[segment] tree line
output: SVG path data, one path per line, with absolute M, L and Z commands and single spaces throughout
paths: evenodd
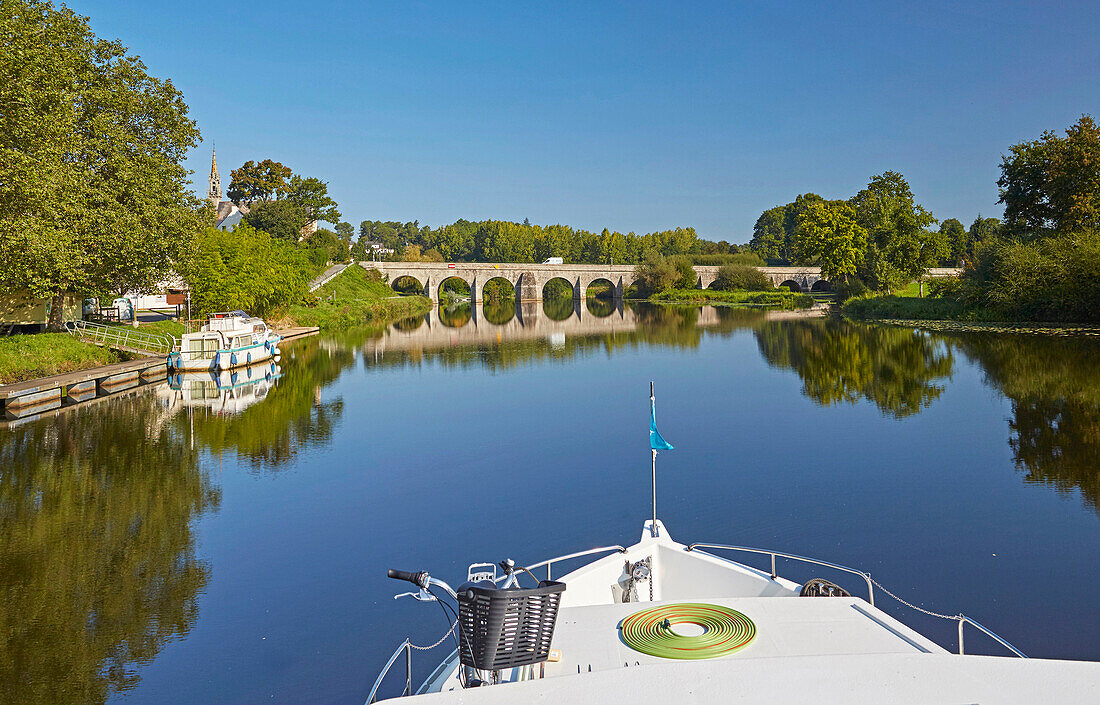
M 700 238 L 693 227 L 682 227 L 639 235 L 631 232 L 625 234 L 605 228 L 599 233 L 563 225 L 533 225 L 528 221 L 521 223 L 497 220 L 474 222 L 461 219 L 454 223 L 436 228 L 420 225 L 418 221 L 405 223 L 364 220 L 360 226 L 360 239 L 351 249 L 357 259 L 370 259 L 369 243 L 378 243 L 394 252 L 389 258 L 398 260 L 528 262 L 540 262 L 551 257 L 560 257 L 567 263 L 633 264 L 641 261 L 647 251 L 653 250 L 663 255 L 720 257 L 740 252 L 740 248 L 725 241 L 714 242 Z

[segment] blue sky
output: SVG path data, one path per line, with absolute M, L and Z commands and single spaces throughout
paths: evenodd
M 299 173 L 327 180 L 346 220 L 419 220 L 422 225 L 495 218 L 642 232 L 690 224 L 705 238 L 746 242 L 759 212 L 809 190 L 832 198 L 851 196 L 875 173 L 893 169 L 906 175 L 919 201 L 940 218 L 1001 215 L 996 186 L 1001 155 L 1013 144 L 1051 129 L 1061 131 L 1085 112 L 1100 116 L 1100 3 L 961 2 L 957 3 L 661 3 L 256 2 L 188 3 L 77 0 L 69 6 L 90 18 L 98 35 L 123 40 L 159 76 L 171 78 L 184 93 L 205 140 L 187 161 L 204 193 L 212 140 L 216 142 L 224 186 L 232 169 L 249 159 L 275 158 Z

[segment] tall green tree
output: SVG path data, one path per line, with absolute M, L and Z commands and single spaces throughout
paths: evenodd
M 867 232 L 856 222 L 854 210 L 846 204 L 834 204 L 821 201 L 809 202 L 801 211 L 796 231 L 795 250 L 800 260 L 812 260 L 818 263 L 825 278 L 834 282 L 845 281 L 854 274 L 862 263 L 867 245 Z
M 249 207 L 256 202 L 266 202 L 277 199 L 285 192 L 292 173 L 288 167 L 270 159 L 265 159 L 259 162 L 247 161 L 239 168 L 231 171 L 231 181 L 225 195 L 237 205 Z
M 280 239 L 291 242 L 297 242 L 301 236 L 302 230 L 308 222 L 309 218 L 304 210 L 294 202 L 288 199 L 267 202 L 255 203 L 250 211 L 243 218 L 243 222 L 255 229 L 262 231 Z
M 941 263 L 947 266 L 954 266 L 963 260 L 969 250 L 968 232 L 959 219 L 951 218 L 941 222 L 939 231 L 949 249 L 948 254 Z
M 40 0 L 5 0 L 0 3 L 0 171 L 0 285 L 52 298 L 49 325 L 59 329 L 65 292 L 87 293 L 149 288 L 167 273 L 180 245 L 199 227 L 201 203 L 190 194 L 182 161 L 200 136 L 181 94 L 170 81 L 150 76 L 141 60 L 119 42 L 100 39 L 89 28 L 87 18 Z
M 919 277 L 927 267 L 934 265 L 948 253 L 947 243 L 940 232 L 926 229 L 937 221 L 931 213 L 915 202 L 912 192 L 905 178 L 897 172 L 888 171 L 880 175 L 873 176 L 867 186 L 850 199 L 857 223 L 867 231 L 867 251 L 858 273 L 863 282 L 875 289 L 886 290 L 897 288 Z
M 340 215 L 337 204 L 328 194 L 327 183 L 315 177 L 302 177 L 294 174 L 286 185 L 284 198 L 302 210 L 306 214 L 308 222 L 317 222 L 322 221 L 335 224 L 340 221 Z
M 1076 231 L 1100 229 L 1100 128 L 1090 115 L 1084 115 L 1060 137 L 1052 131 L 1044 132 L 1040 139 L 1013 145 L 1008 155 L 1003 156 L 999 181 L 1000 200 L 1005 206 L 1005 227 L 1013 234 L 1037 237 L 1049 232 L 1063 234 Z

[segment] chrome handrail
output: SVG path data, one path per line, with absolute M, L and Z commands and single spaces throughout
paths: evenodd
M 777 578 L 776 558 L 780 557 L 819 565 L 861 576 L 867 584 L 869 602 L 872 607 L 875 605 L 873 587 L 875 583 L 870 574 L 860 570 L 842 565 L 778 551 L 739 546 L 717 544 L 693 543 L 684 549 L 689 552 L 698 547 L 741 551 L 771 556 L 771 578 Z M 958 622 L 959 655 L 964 655 L 964 624 L 969 623 L 1021 658 L 1028 658 L 1025 654 L 1005 639 L 983 625 L 961 613 L 957 615 L 943 615 L 912 605 L 898 597 L 885 588 L 881 588 L 890 596 L 904 605 L 929 615 Z
M 600 547 L 574 553 L 560 556 L 542 561 L 525 567 L 530 571 L 545 565 L 547 570 L 547 580 L 551 580 L 551 570 L 553 563 L 596 553 L 611 551 L 613 550 L 624 554 L 628 549 L 620 545 L 612 545 L 610 546 Z
M 1017 656 L 1023 658 L 1028 658 L 1025 654 L 1006 640 L 966 615 L 960 613 L 956 618 L 958 621 L 959 655 L 964 655 L 964 624 L 969 623 L 1004 646 L 1011 651 Z
M 707 548 L 733 550 L 748 552 L 771 556 L 771 575 L 773 579 L 777 578 L 776 563 L 776 556 L 788 559 L 796 560 L 819 565 L 847 572 L 861 576 L 866 582 L 868 590 L 868 600 L 871 606 L 875 606 L 872 581 L 870 575 L 864 571 L 833 563 L 793 554 L 777 551 L 730 545 L 702 543 L 692 543 L 684 549 L 689 552 L 698 547 Z
M 401 697 L 407 696 L 412 694 L 411 681 L 411 662 L 412 646 L 410 641 L 407 637 L 395 651 L 381 671 L 372 688 L 365 703 L 367 705 L 374 703 L 377 692 L 384 678 L 394 663 L 403 651 L 405 652 L 406 678 L 406 685 Z

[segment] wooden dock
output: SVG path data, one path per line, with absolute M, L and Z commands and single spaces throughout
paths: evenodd
M 124 362 L 35 379 L 8 385 L 0 385 L 0 420 L 26 420 L 53 411 L 167 379 L 166 357 L 158 355 Z M 291 327 L 276 331 L 287 341 L 318 334 L 318 327 Z
M 276 333 L 281 336 L 283 340 L 291 340 L 316 334 L 320 331 L 318 327 L 292 327 L 277 330 Z
M 147 383 L 166 379 L 167 371 L 165 356 L 149 357 L 51 376 L 8 385 L 0 385 L 0 411 L 5 419 L 18 419 L 86 401 L 102 396 L 106 396 Z

